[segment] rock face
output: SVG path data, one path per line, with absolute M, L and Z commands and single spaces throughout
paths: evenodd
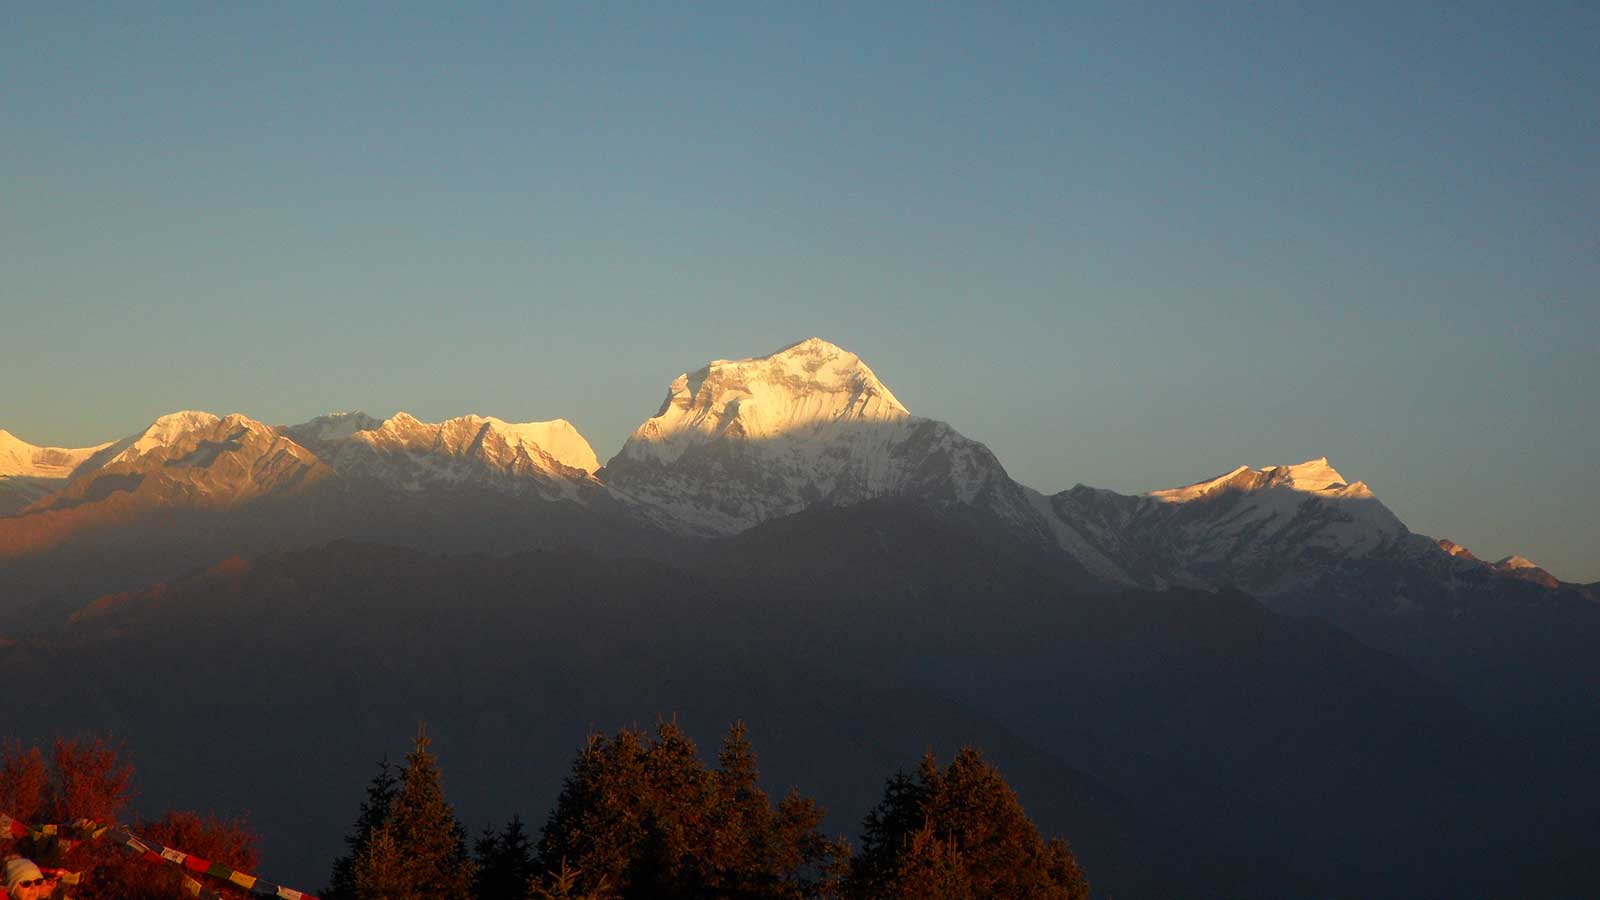
M 64 485 L 66 479 L 15 475 L 16 476 L 0 476 L 0 517 L 13 515 L 54 492 Z
M 24 556 L 46 551 L 88 532 L 138 534 L 129 526 L 153 512 L 176 510 L 223 511 L 263 497 L 293 497 L 330 478 L 334 473 L 310 452 L 268 426 L 237 414 L 221 417 L 206 412 L 186 411 L 161 417 L 143 432 L 102 447 L 78 465 L 64 485 L 11 516 L 0 518 L 0 558 Z
M 127 492 L 154 504 L 223 507 L 267 495 L 294 493 L 332 475 L 331 470 L 308 450 L 281 434 L 278 430 L 236 413 L 222 418 L 207 412 L 185 411 L 161 417 L 142 433 L 106 446 L 84 461 L 75 471 L 66 487 L 29 510 L 38 512 L 71 508 L 106 499 L 115 492 Z
M 1009 519 L 1040 527 L 1021 492 L 987 448 L 940 422 L 913 416 L 858 356 L 814 337 L 760 358 L 717 361 L 674 380 L 658 413 L 637 428 L 621 450 L 599 474 L 606 483 L 629 498 L 662 526 L 688 533 L 722 536 L 815 506 L 845 506 L 882 497 L 914 496 L 934 503 L 985 504 Z

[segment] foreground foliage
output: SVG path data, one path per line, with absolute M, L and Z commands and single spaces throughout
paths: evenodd
M 734 900 L 988 900 L 1083 900 L 1089 886 L 1064 840 L 1043 840 L 999 772 L 975 750 L 965 749 L 944 769 L 930 753 L 912 775 L 898 774 L 887 783 L 881 803 L 866 817 L 860 853 L 852 859 L 848 841 L 822 833 L 823 809 L 794 788 L 774 803 L 761 787 L 756 754 L 742 723 L 730 727 L 712 768 L 701 762 L 693 742 L 672 722 L 661 722 L 653 733 L 625 729 L 610 737 L 594 734 L 580 750 L 539 840 L 532 842 L 519 816 L 498 831 L 487 827 L 470 857 L 464 830 L 445 797 L 439 766 L 421 729 L 402 768 L 380 763 L 325 895 L 326 900 L 634 900 L 638 898 Z M 123 822 L 134 768 L 104 739 L 54 741 L 49 753 L 13 742 L 0 753 L 0 809 L 30 823 L 120 822 L 153 841 L 247 872 L 257 868 L 257 837 L 244 822 L 173 811 L 155 820 Z M 16 851 L 46 866 L 83 873 L 72 894 L 82 900 L 172 900 L 189 895 L 176 868 L 129 857 L 111 841 L 87 841 L 70 849 L 55 838 L 0 841 L 0 856 Z M 226 897 L 243 897 L 238 888 L 212 882 L 204 886 Z
M 65 824 L 84 820 L 101 824 L 122 823 L 143 837 L 243 871 L 251 871 L 256 867 L 258 837 L 243 819 L 225 819 L 184 811 L 171 811 L 157 819 L 124 821 L 134 770 L 113 744 L 103 738 L 55 739 L 47 755 L 41 747 L 12 742 L 0 752 L 0 810 L 30 825 Z M 63 841 L 50 837 L 0 841 L 0 858 L 13 853 L 32 859 L 42 867 L 80 872 L 83 881 L 70 892 L 80 900 L 173 900 L 187 896 L 179 872 L 172 867 L 134 859 L 109 840 L 86 841 L 69 850 Z M 243 891 L 212 883 L 206 886 L 226 897 L 246 897 Z

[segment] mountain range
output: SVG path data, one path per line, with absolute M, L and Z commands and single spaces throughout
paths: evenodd
M 844 507 L 874 499 L 907 498 L 995 514 L 1021 538 L 1050 545 L 1091 583 L 1104 588 L 1233 587 L 1286 603 L 1353 570 L 1384 566 L 1426 571 L 1443 585 L 1476 579 L 1514 578 L 1555 590 L 1591 591 L 1589 586 L 1564 584 L 1520 555 L 1486 563 L 1455 543 L 1414 534 L 1360 481 L 1349 482 L 1323 458 L 1254 470 L 1245 466 L 1183 487 L 1126 495 L 1082 485 L 1048 496 L 1014 482 L 988 448 L 936 420 L 913 416 L 860 358 L 815 337 L 758 359 L 720 360 L 674 379 L 661 406 L 602 468 L 588 441 L 567 420 L 515 424 L 473 414 L 429 424 L 402 412 L 382 421 L 361 413 L 337 413 L 296 425 L 270 426 L 243 416 L 184 411 L 161 417 L 139 434 L 85 449 L 40 448 L 0 430 L 0 558 L 18 558 L 89 539 L 97 531 L 134 523 L 143 512 L 232 509 L 247 517 L 252 503 L 313 493 L 490 494 L 589 509 L 681 537 L 724 537 L 813 507 Z M 1388 589 L 1385 598 L 1397 613 L 1425 599 Z
M 1041 820 L 1070 829 L 1092 880 L 1136 894 L 1174 894 L 1200 876 L 1233 895 L 1446 895 L 1487 883 L 1586 889 L 1581 859 L 1598 844 L 1600 783 L 1588 763 L 1600 749 L 1600 586 L 1563 583 L 1521 556 L 1486 563 L 1455 543 L 1413 533 L 1362 482 L 1346 479 L 1325 459 L 1231 472 L 1134 496 L 1081 485 L 1049 496 L 1013 481 L 991 451 L 942 422 L 913 415 L 857 356 L 815 337 L 759 358 L 717 361 L 673 379 L 660 406 L 605 465 L 567 420 L 516 424 L 470 414 L 438 423 L 344 412 L 289 426 L 189 410 L 162 417 L 141 433 L 87 449 L 36 448 L 0 431 L 0 670 L 58 728 L 114 723 L 169 760 L 208 764 L 172 737 L 203 712 L 200 698 L 139 715 L 140 691 L 70 676 L 75 658 L 113 659 L 124 672 L 170 671 L 168 660 L 189 655 L 221 691 L 349 738 L 424 710 L 453 727 L 555 748 L 590 714 L 609 724 L 666 711 L 757 719 L 764 705 L 796 720 L 771 728 L 781 771 L 826 785 L 823 799 L 855 816 L 876 787 L 844 778 L 844 757 L 893 766 L 891 745 L 985 739 L 1024 770 L 1019 780 L 1060 806 Z M 518 776 L 489 749 L 460 749 L 498 783 Z M 511 714 L 520 689 L 557 717 Z M 1491 852 L 1499 862 L 1462 881 L 1454 867 Z M 292 670 L 293 704 L 260 670 Z M 353 693 L 383 713 L 340 718 Z M 281 800 L 266 799 L 268 825 L 290 828 Z M 255 647 L 249 662 L 217 648 L 242 639 Z M 548 789 L 558 772 L 547 763 L 532 782 Z M 343 819 L 316 826 L 332 847 Z M 462 711 L 459 694 L 498 698 Z M 476 809 L 498 794 L 475 781 Z

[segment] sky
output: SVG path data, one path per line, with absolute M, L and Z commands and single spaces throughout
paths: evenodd
M 988 444 L 1017 480 L 1050 493 L 1080 482 L 1130 493 L 1191 483 L 1232 469 L 1326 457 L 1350 480 L 1362 480 L 1415 531 L 1456 540 L 1487 559 L 1520 552 L 1567 580 L 1600 581 L 1600 361 L 1600 6 L 1572 4 L 1056 4 L 1036 4 L 194 4 L 37 4 L 9 9 L 0 54 L 0 427 L 36 445 L 86 446 L 136 432 L 163 413 L 196 408 L 287 425 L 333 410 L 572 421 L 606 460 L 659 405 L 672 378 L 714 359 L 758 356 L 814 335 L 858 353 L 909 408 Z

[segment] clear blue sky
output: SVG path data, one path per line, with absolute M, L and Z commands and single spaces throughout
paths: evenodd
M 1454 539 L 1491 558 L 1519 551 L 1567 579 L 1600 580 L 1600 362 L 1600 6 L 1580 4 L 1045 4 L 932 9 L 930 4 L 417 5 L 219 4 L 12 5 L 0 38 L 0 426 L 35 444 L 86 445 L 136 431 L 160 413 L 192 407 L 286 424 L 332 410 L 573 420 L 606 459 L 659 403 L 671 378 L 713 358 L 758 355 L 815 334 L 861 354 L 909 407 L 989 444 L 1018 480 L 1050 492 L 1081 482 L 1130 492 L 1183 484 L 1232 468 L 1327 456 L 1348 478 L 1365 480 L 1414 530 Z

